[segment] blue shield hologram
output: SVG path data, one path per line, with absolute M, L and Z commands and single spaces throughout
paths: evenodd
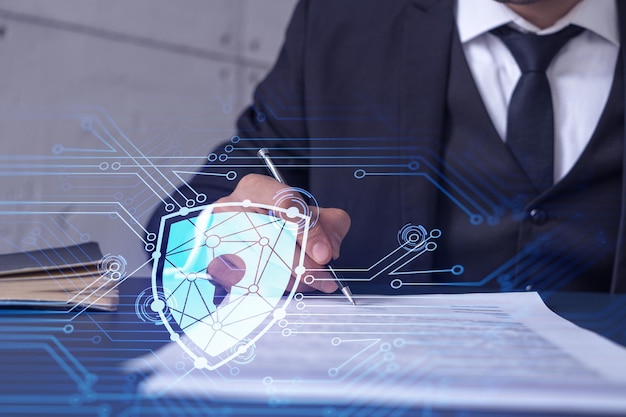
M 222 203 L 207 205 L 191 209 L 185 208 L 161 218 L 157 249 L 153 254 L 152 289 L 154 300 L 152 307 L 168 330 L 171 339 L 177 341 L 193 359 L 196 367 L 214 369 L 234 358 L 255 342 L 277 321 L 285 317 L 285 308 L 293 296 L 304 271 L 304 251 L 297 251 L 297 237 L 302 236 L 302 247 L 306 245 L 310 217 L 293 208 L 287 209 L 244 201 L 240 203 Z M 238 279 L 221 303 L 213 301 L 219 286 L 210 274 L 212 262 L 221 262 L 232 267 Z M 296 280 L 289 293 L 285 295 L 292 274 Z M 229 264 L 228 259 L 238 259 L 237 265 Z

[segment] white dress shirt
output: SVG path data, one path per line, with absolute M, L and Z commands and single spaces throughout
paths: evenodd
M 456 13 L 457 24 L 466 59 L 486 108 L 500 137 L 505 141 L 508 104 L 521 73 L 515 59 L 503 42 L 488 31 L 504 24 L 510 24 L 519 30 L 543 34 L 553 33 L 570 24 L 575 24 L 588 30 L 574 38 L 556 55 L 547 71 L 553 97 L 555 134 L 555 183 L 563 178 L 572 168 L 589 142 L 606 104 L 611 87 L 619 51 L 619 31 L 616 0 L 582 0 L 565 16 L 549 28 L 541 30 L 515 13 L 506 6 L 493 0 L 457 0 Z

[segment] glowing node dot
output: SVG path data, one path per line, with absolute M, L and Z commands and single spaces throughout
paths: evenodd
M 197 273 L 190 273 L 187 275 L 187 279 L 190 281 L 194 281 L 197 277 Z
M 219 246 L 221 240 L 219 236 L 215 235 L 211 235 L 207 237 L 205 243 L 207 247 L 212 248 Z
M 362 169 L 359 169 L 354 172 L 354 177 L 357 179 L 361 179 L 365 177 L 366 175 L 366 171 Z
M 189 213 L 189 208 L 187 207 L 182 207 L 179 211 L 179 215 L 183 216 L 187 216 Z
M 163 311 L 165 307 L 165 303 L 161 300 L 160 299 L 156 299 L 150 304 L 150 308 L 155 312 L 161 312 Z
M 153 252 L 152 255 L 152 259 L 156 260 L 160 258 L 161 254 L 160 252 Z
M 259 288 L 258 285 L 254 284 L 248 287 L 248 292 L 253 294 L 258 292 Z
M 281 308 L 280 308 L 273 311 L 273 317 L 278 320 L 284 319 L 286 316 L 286 310 Z
M 421 238 L 421 236 L 417 234 L 414 234 L 409 236 L 408 241 L 413 243 L 418 242 Z
M 302 265 L 298 265 L 294 270 L 297 275 L 303 275 L 306 270 L 306 268 Z
M 483 221 L 483 216 L 475 214 L 470 216 L 470 223 L 476 225 L 481 224 Z
M 195 359 L 194 363 L 194 367 L 198 369 L 201 369 L 206 367 L 207 365 L 207 359 L 203 357 L 199 357 Z
M 174 333 L 170 335 L 170 340 L 173 341 L 177 341 L 181 338 L 180 337 L 178 334 Z
M 247 346 L 243 345 L 241 345 L 237 347 L 236 351 L 238 355 L 242 355 L 246 353 L 248 349 Z
M 222 323 L 220 322 L 216 322 L 212 325 L 212 329 L 215 331 L 220 331 L 222 328 Z
M 463 273 L 464 271 L 464 269 L 462 265 L 456 265 L 451 268 L 451 270 L 452 274 L 457 275 L 459 275 Z
M 403 283 L 403 281 L 399 279 L 393 279 L 395 280 L 391 281 L 390 286 L 395 289 L 402 287 Z
M 250 200 L 247 199 L 242 201 L 242 206 L 245 207 L 249 207 L 251 204 L 251 200 Z
M 294 218 L 299 215 L 299 211 L 297 207 L 289 207 L 291 208 L 287 209 L 286 213 L 289 218 Z
M 262 246 L 267 246 L 269 243 L 269 239 L 267 237 L 263 237 L 259 240 L 259 244 Z

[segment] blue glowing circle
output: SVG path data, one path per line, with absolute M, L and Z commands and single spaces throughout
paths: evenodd
M 366 175 L 366 171 L 362 169 L 356 169 L 354 173 L 354 177 L 357 179 L 361 179 L 365 177 Z
M 484 222 L 484 218 L 482 215 L 474 214 L 470 216 L 470 223 L 474 225 L 477 225 L 482 224 L 483 220 Z
M 408 251 L 412 251 L 422 247 L 425 242 L 427 238 L 428 234 L 426 230 L 422 225 L 418 225 L 407 224 L 401 228 L 397 235 L 398 242 L 404 249 Z
M 393 279 L 390 284 L 391 288 L 395 289 L 399 289 L 403 284 L 402 280 L 398 279 Z

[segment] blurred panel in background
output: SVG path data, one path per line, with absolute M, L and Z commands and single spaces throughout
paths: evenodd
M 197 169 L 216 142 L 229 138 L 234 132 L 234 120 L 250 99 L 253 86 L 269 70 L 279 48 L 296 0 L 57 0 L 0 0 L 0 253 L 70 244 L 90 240 L 99 241 L 103 252 L 125 257 L 127 274 L 147 275 L 143 225 L 157 203 Z

